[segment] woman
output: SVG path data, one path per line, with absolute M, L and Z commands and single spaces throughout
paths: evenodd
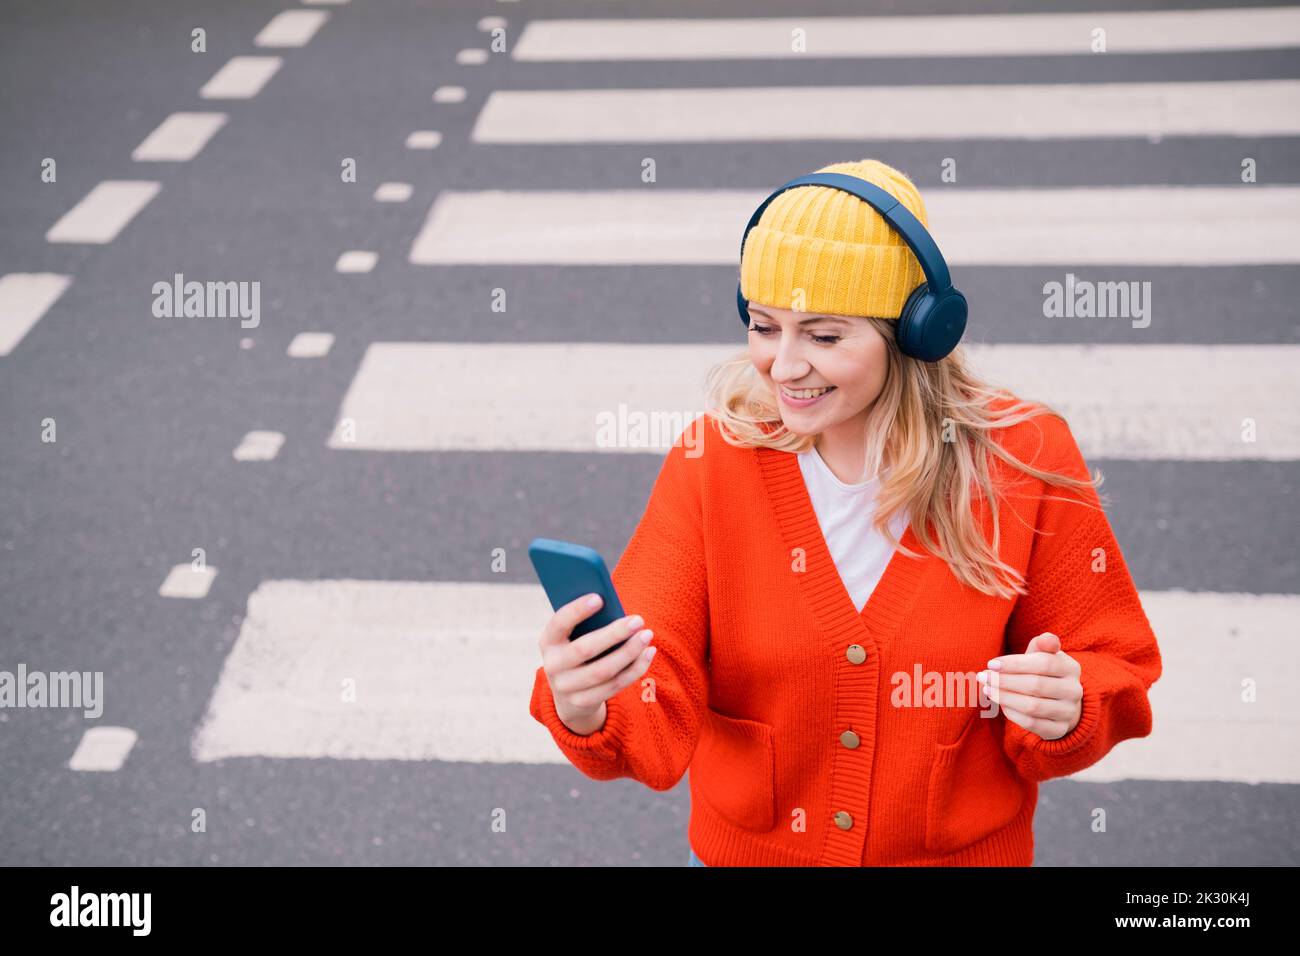
M 706 415 L 685 430 L 666 456 L 646 510 L 611 577 L 629 617 L 569 643 L 574 626 L 595 611 L 580 600 L 558 610 L 543 633 L 530 710 L 577 769 L 597 781 L 628 777 L 667 791 L 689 770 L 691 865 L 1031 865 L 1038 782 L 1090 767 L 1121 740 L 1151 733 L 1148 689 L 1162 671 L 1157 644 L 1077 444 L 1060 415 L 979 381 L 955 345 L 964 323 L 919 332 L 909 310 L 924 276 L 947 270 L 925 244 L 926 209 L 909 178 L 881 162 L 865 160 L 822 168 L 881 187 L 869 203 L 840 187 L 786 184 L 757 211 L 742 242 L 740 304 L 748 325 L 749 350 L 711 372 Z M 631 635 L 638 637 L 601 661 L 586 662 Z M 914 219 L 889 211 L 896 199 Z

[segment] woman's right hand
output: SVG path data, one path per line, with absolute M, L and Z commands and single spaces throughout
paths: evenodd
M 648 669 L 656 649 L 646 646 L 653 636 L 653 630 L 642 630 L 642 619 L 635 615 L 625 617 L 571 641 L 570 636 L 577 625 L 595 613 L 601 605 L 591 606 L 586 603 L 590 595 L 583 595 L 555 612 L 546 625 L 539 641 L 543 665 L 554 698 L 557 717 L 574 733 L 585 736 L 601 730 L 606 720 L 606 700 L 639 679 Z M 596 661 L 591 658 L 625 640 L 626 645 Z

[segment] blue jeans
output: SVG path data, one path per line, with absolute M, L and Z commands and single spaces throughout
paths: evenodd
M 702 862 L 694 853 L 693 848 L 690 851 L 690 857 L 689 866 L 699 866 L 703 867 L 707 865 Z

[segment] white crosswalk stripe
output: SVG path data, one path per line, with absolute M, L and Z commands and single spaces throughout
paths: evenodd
M 1104 34 L 1104 51 L 1113 54 L 1157 53 L 1289 48 L 1300 46 L 1300 12 L 1293 8 L 1250 8 L 1229 10 L 1117 11 L 1074 13 L 986 14 L 970 16 L 807 16 L 784 18 L 541 19 L 528 22 L 512 54 L 515 60 L 534 62 L 820 58 L 854 58 L 1064 55 L 1096 55 L 1099 31 Z
M 1024 140 L 1188 136 L 1292 136 L 1300 132 L 1300 80 L 1261 80 L 1181 83 L 991 84 L 867 87 L 825 86 L 724 88 L 512 90 L 492 92 L 472 131 L 472 142 L 485 144 L 754 142 L 948 140 Z
M 1284 186 L 1248 187 L 1155 187 L 1011 190 L 994 189 L 932 190 L 925 198 L 930 227 L 951 266 L 1213 265 L 1300 263 L 1300 188 Z M 735 189 L 697 190 L 644 188 L 615 190 L 445 191 L 436 198 L 407 256 L 412 264 L 722 265 L 737 262 L 744 225 L 767 192 Z
M 327 444 L 334 449 L 402 451 L 536 451 L 665 453 L 675 437 L 703 410 L 703 387 L 709 367 L 743 350 L 743 331 L 737 319 L 737 345 L 371 343 L 335 419 L 352 423 L 346 435 L 336 427 Z M 1046 402 L 1065 414 L 1086 457 L 1185 460 L 1300 460 L 1300 346 L 1052 346 L 1008 345 L 963 347 L 976 370 L 1024 398 Z M 538 401 L 539 383 L 545 383 L 545 401 Z
M 563 763 L 547 732 L 527 713 L 526 696 L 532 685 L 539 627 L 551 613 L 544 591 L 534 584 L 335 580 L 316 581 L 266 580 L 250 597 L 246 616 L 192 746 L 197 761 L 254 756 L 269 757 Z M 1157 633 L 1178 636 L 1162 648 L 1166 672 L 1151 693 L 1160 717 L 1150 737 L 1127 741 L 1073 779 L 1107 781 L 1136 776 L 1158 779 L 1228 779 L 1252 782 L 1300 783 L 1300 764 L 1276 760 L 1300 731 L 1295 711 L 1285 694 L 1264 694 L 1257 703 L 1245 703 L 1236 675 L 1267 675 L 1270 685 L 1285 688 L 1300 677 L 1300 659 L 1290 652 L 1289 626 L 1300 614 L 1300 599 L 1292 595 L 1192 594 L 1184 592 L 1147 592 L 1140 597 Z

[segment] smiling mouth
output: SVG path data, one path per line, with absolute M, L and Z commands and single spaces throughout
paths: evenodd
M 805 400 L 816 398 L 835 390 L 836 386 L 829 386 L 816 389 L 803 389 L 793 390 L 780 385 L 780 391 L 787 397 L 796 400 Z

